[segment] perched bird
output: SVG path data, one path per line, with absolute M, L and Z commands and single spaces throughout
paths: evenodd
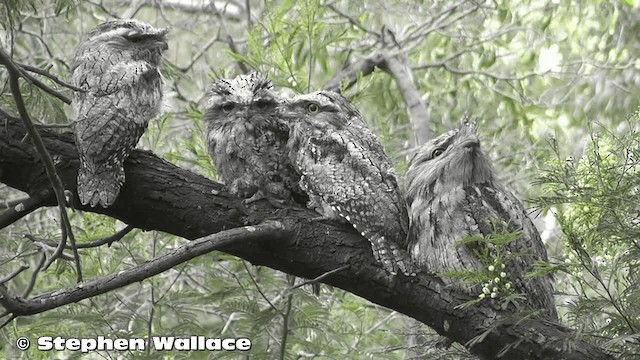
M 206 125 L 206 146 L 220 180 L 226 184 L 230 193 L 245 199 L 245 204 L 264 198 L 275 206 L 281 206 L 284 202 L 305 203 L 307 197 L 298 187 L 299 178 L 289 161 L 286 145 L 288 138 L 288 126 L 277 116 L 281 99 L 269 80 L 261 74 L 253 73 L 246 75 L 240 75 L 233 79 L 218 79 L 211 85 L 207 107 L 203 118 Z
M 291 162 L 301 177 L 300 184 L 310 198 L 308 206 L 323 215 L 322 219 L 344 219 L 370 241 L 374 256 L 384 269 L 393 274 L 399 270 L 408 275 L 412 273 L 406 249 L 407 244 L 408 218 L 406 204 L 400 191 L 391 162 L 376 137 L 367 127 L 357 109 L 339 94 L 327 91 L 317 92 L 296 96 L 283 105 L 282 117 L 290 126 L 288 146 Z
M 76 121 L 74 131 L 81 164 L 77 180 L 78 184 L 77 192 L 82 205 L 109 207 L 114 203 L 125 180 L 123 163 L 135 147 L 146 128 L 149 121 L 160 114 L 161 106 L 163 79 L 159 70 L 163 52 L 168 48 L 166 40 L 167 30 L 155 28 L 139 20 L 129 19 L 111 21 L 101 24 L 87 34 L 76 51 L 72 67 L 72 83 L 83 90 L 76 92 L 73 107 Z
M 493 268 L 481 262 L 476 251 L 484 246 L 492 256 L 491 243 L 472 242 L 463 245 L 455 243 L 471 236 L 487 237 L 497 231 L 508 232 L 519 232 L 517 238 L 506 245 L 504 268 L 499 271 L 514 283 L 514 290 L 525 295 L 529 309 L 543 310 L 553 319 L 557 318 L 550 276 L 525 278 L 525 274 L 534 270 L 534 262 L 538 260 L 548 260 L 546 251 L 537 230 L 519 201 L 497 178 L 489 161 L 482 152 L 475 124 L 461 124 L 459 128 L 441 135 L 422 146 L 411 160 L 406 175 L 406 194 L 410 220 L 410 238 L 409 251 L 413 262 L 421 268 L 436 273 L 455 271 L 482 271 Z M 482 286 L 463 285 L 456 279 L 444 277 L 444 281 L 454 288 L 478 296 L 482 291 Z M 499 284 L 491 284 L 490 289 Z

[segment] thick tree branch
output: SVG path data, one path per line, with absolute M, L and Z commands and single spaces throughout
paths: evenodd
M 468 343 L 472 352 L 486 359 L 494 359 L 503 350 L 505 359 L 606 359 L 611 358 L 600 349 L 565 328 L 538 320 L 502 312 L 498 303 L 491 300 L 484 301 L 478 305 L 464 308 L 457 307 L 471 299 L 467 296 L 452 292 L 436 277 L 423 273 L 411 278 L 400 275 L 393 277 L 386 274 L 375 262 L 367 241 L 348 226 L 339 226 L 307 221 L 316 214 L 305 209 L 282 209 L 275 211 L 265 202 L 258 202 L 245 214 L 239 211 L 239 201 L 224 194 L 221 185 L 162 160 L 149 152 L 134 151 L 125 164 L 126 181 L 116 202 L 109 208 L 89 208 L 78 205 L 79 210 L 98 212 L 119 219 L 132 226 L 163 231 L 189 239 L 194 239 L 223 230 L 262 223 L 267 220 L 277 221 L 290 231 L 282 233 L 283 238 L 276 239 L 272 236 L 264 236 L 250 244 L 239 239 L 220 248 L 224 252 L 243 258 L 256 265 L 264 265 L 299 277 L 314 278 L 348 264 L 349 268 L 326 277 L 323 282 L 338 287 L 376 303 L 412 317 L 428 325 L 444 336 L 463 344 Z M 39 157 L 30 145 L 19 142 L 25 132 L 19 121 L 7 119 L 8 126 L 0 128 L 0 182 L 34 195 L 50 186 Z M 57 170 L 66 189 L 75 192 L 78 158 L 72 136 L 43 129 L 41 135 L 49 151 L 57 157 Z M 56 205 L 53 196 L 47 204 Z M 578 337 L 574 344 L 570 337 Z

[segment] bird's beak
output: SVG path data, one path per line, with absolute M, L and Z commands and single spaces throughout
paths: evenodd
M 476 132 L 477 126 L 473 123 L 464 123 L 459 127 L 459 131 L 457 135 L 460 139 L 458 143 L 461 147 L 472 149 L 476 149 L 480 147 L 480 141 L 478 137 Z
M 461 140 L 460 146 L 467 148 L 473 149 L 474 148 L 479 148 L 480 144 L 478 137 L 474 134 L 475 135 L 465 137 L 465 138 Z
M 164 51 L 168 50 L 167 35 L 169 33 L 169 29 L 167 28 L 160 28 L 152 35 L 157 39 L 156 43 L 161 50 Z

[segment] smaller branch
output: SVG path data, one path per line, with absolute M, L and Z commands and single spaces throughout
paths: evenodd
M 176 65 L 174 65 L 180 72 L 185 73 L 189 71 L 194 65 L 203 55 L 207 53 L 210 48 L 214 44 L 218 41 L 221 41 L 217 35 L 216 37 L 212 37 L 207 44 L 198 51 L 192 58 L 190 62 L 187 66 L 183 67 L 179 67 Z
M 322 87 L 326 90 L 335 91 L 337 92 L 341 90 L 342 84 L 346 82 L 345 88 L 348 88 L 354 85 L 357 81 L 359 75 L 366 76 L 372 73 L 385 59 L 385 55 L 381 51 L 376 51 L 370 55 L 354 63 L 347 68 L 341 71 L 337 74 Z
M 34 270 L 29 283 L 22 296 L 24 298 L 28 297 L 35 285 L 36 280 L 38 275 L 43 267 L 44 264 L 46 260 L 46 253 L 42 252 L 38 263 L 35 269 Z
M 344 13 L 337 9 L 334 5 L 330 4 L 328 4 L 324 5 L 341 17 L 345 19 L 354 26 L 359 29 L 366 33 L 375 37 L 379 40 L 383 37 L 381 34 L 366 28 L 364 25 L 354 18 Z
M 261 296 L 269 305 L 276 313 L 280 313 L 279 309 L 272 303 L 264 293 L 257 282 L 254 277 L 251 273 L 249 268 L 246 264 L 245 260 L 242 261 L 242 262 L 249 277 L 252 282 Z
M 251 16 L 251 7 L 250 0 L 245 0 L 246 17 L 247 25 L 247 31 L 250 29 L 253 24 L 253 22 Z
M 20 266 L 11 273 L 1 278 L 0 279 L 0 284 L 3 284 L 9 281 L 14 278 L 19 274 L 29 268 L 29 265 L 26 263 L 21 263 Z
M 7 119 L 5 120 L 10 120 L 14 119 L 18 120 L 20 119 L 12 115 L 5 110 L 0 108 L 0 115 L 1 115 Z
M 24 71 L 23 71 L 19 65 L 15 64 L 21 76 L 27 81 L 33 85 L 41 89 L 46 93 L 55 97 L 59 99 L 67 104 L 71 104 L 72 100 L 68 97 L 54 89 L 50 87 L 38 79 Z
M 0 329 L 1 329 L 16 318 L 17 317 L 12 315 L 5 321 L 1 323 L 0 324 Z M 3 316 L 0 316 L 1 317 L 3 317 L 7 315 L 8 314 L 3 314 Z M 1 294 L 1 289 L 0 292 Z
M 62 238 L 59 246 L 52 259 L 61 254 L 66 244 L 67 234 L 69 237 L 73 250 L 75 260 L 78 283 L 82 281 L 82 276 L 79 256 L 75 247 L 75 242 L 67 212 L 65 206 L 65 189 L 56 171 L 54 163 L 39 134 L 30 118 L 20 91 L 19 82 L 19 77 L 28 75 L 22 72 L 6 53 L 0 48 L 0 61 L 6 68 L 9 74 L 9 79 L 11 91 L 15 101 L 18 112 L 28 134 L 32 139 L 34 145 L 44 164 L 47 176 L 52 185 L 57 201 L 61 219 Z M 44 266 L 46 268 L 51 264 L 49 263 Z
M 453 68 L 446 63 L 443 63 L 441 66 L 445 68 L 446 70 L 455 74 L 462 75 L 474 74 L 481 75 L 501 81 L 518 81 L 537 76 L 542 76 L 547 73 L 538 73 L 534 72 L 525 74 L 520 76 L 515 76 L 511 77 L 509 76 L 505 76 L 493 73 L 479 70 L 471 70 L 459 69 Z
M 51 194 L 48 190 L 41 192 L 41 194 L 27 198 L 14 205 L 9 205 L 15 202 L 8 202 L 7 205 L 11 207 L 0 214 L 0 230 L 14 223 L 23 217 L 33 212 L 46 204 L 46 201 Z
M 85 90 L 68 83 L 61 80 L 57 77 L 49 72 L 40 68 L 17 62 L 14 63 L 24 70 L 31 72 L 44 76 L 50 79 L 56 83 L 62 86 L 77 92 L 86 92 Z
M 289 231 L 282 223 L 275 221 L 266 221 L 259 225 L 236 228 L 203 237 L 185 244 L 154 259 L 128 269 L 107 275 L 72 287 L 43 294 L 27 299 L 8 294 L 6 288 L 0 287 L 0 304 L 15 316 L 23 316 L 36 314 L 105 293 L 151 277 L 192 259 L 196 257 L 242 241 L 254 241 L 264 238 L 278 238 Z
M 33 242 L 34 246 L 40 249 L 41 252 L 46 255 L 50 253 L 54 255 L 48 257 L 48 261 L 45 264 L 45 268 L 53 262 L 52 258 L 61 259 L 67 261 L 74 261 L 73 257 L 68 255 L 63 252 L 59 254 L 55 255 L 57 250 L 58 243 L 51 241 L 45 241 L 38 239 L 34 236 L 30 234 L 26 234 L 23 236 Z
M 280 355 L 279 359 L 284 360 L 286 355 L 286 346 L 288 337 L 290 317 L 292 308 L 293 293 L 289 293 L 287 296 L 286 305 L 286 310 L 282 316 L 283 320 L 281 340 L 280 349 Z M 289 275 L 288 278 L 290 287 L 294 284 L 295 280 L 295 276 Z
M 114 234 L 110 236 L 100 239 L 95 240 L 88 242 L 76 244 L 78 249 L 85 249 L 99 247 L 107 243 L 109 248 L 114 242 L 119 241 L 130 232 L 136 228 L 128 224 L 126 227 L 120 230 Z M 43 243 L 51 247 L 57 247 L 58 243 L 51 241 L 43 239 L 39 239 L 31 235 L 26 235 L 29 239 L 35 242 Z M 66 245 L 64 249 L 72 250 L 70 245 Z
M 102 239 L 95 240 L 90 242 L 77 244 L 77 249 L 85 248 L 89 248 L 98 247 L 108 243 L 109 248 L 114 242 L 119 241 L 125 236 L 135 229 L 135 226 L 127 225 L 126 227 L 120 230 L 113 235 L 106 237 Z
M 51 49 L 47 43 L 47 41 L 42 38 L 42 36 L 36 33 L 26 30 L 22 27 L 18 30 L 18 31 L 22 33 L 33 37 L 37 39 L 43 47 L 47 54 L 50 58 L 55 58 L 54 54 L 51 50 Z
M 239 50 L 237 46 L 235 41 L 231 35 L 231 34 L 224 18 L 221 12 L 218 8 L 215 2 L 211 2 L 210 6 L 213 10 L 215 15 L 218 19 L 220 23 L 220 25 L 224 30 L 227 38 L 227 42 L 231 51 L 238 54 L 243 54 Z M 248 73 L 250 70 L 247 65 L 241 62 L 236 62 L 240 70 L 244 73 Z
M 318 283 L 332 275 L 350 268 L 350 265 L 345 265 L 343 266 L 327 272 L 313 279 L 305 281 L 296 285 L 292 286 L 285 291 L 285 293 L 288 293 L 297 288 L 304 287 L 302 286 Z
M 143 0 L 142 2 L 143 6 L 148 6 L 160 9 L 167 7 L 173 10 L 180 11 L 185 13 L 200 14 L 207 14 L 215 11 L 220 12 L 226 18 L 233 21 L 238 21 L 242 20 L 243 12 L 245 9 L 240 5 L 234 2 L 227 1 L 195 1 L 173 0 L 165 0 L 161 1 L 151 0 Z M 118 0 L 115 2 L 122 4 L 127 4 L 131 1 Z
M 131 6 L 122 14 L 122 18 L 135 18 L 136 14 L 144 7 L 145 0 L 138 0 L 136 1 L 132 1 L 130 2 Z
M 395 57 L 390 57 L 386 58 L 381 67 L 391 75 L 394 79 L 407 109 L 414 136 L 414 141 L 413 145 L 416 146 L 426 143 L 431 137 L 431 132 L 429 126 L 430 121 L 429 114 L 417 88 L 414 80 L 408 58 L 406 54 L 401 54 Z
M 441 12 L 441 13 L 434 16 L 435 20 L 428 23 L 429 27 L 423 31 L 419 31 L 425 28 L 427 24 L 424 24 L 413 30 L 411 35 L 408 35 L 400 41 L 403 46 L 408 46 L 410 42 L 423 39 L 433 32 L 443 29 L 451 25 L 465 17 L 475 12 L 481 7 L 477 4 L 468 10 L 459 13 L 456 10 L 465 3 L 470 1 L 466 0 L 462 0 Z M 449 17 L 453 14 L 459 14 L 451 20 Z M 446 19 L 448 22 L 444 23 Z

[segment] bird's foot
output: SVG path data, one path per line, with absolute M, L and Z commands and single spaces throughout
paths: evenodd
M 261 200 L 265 200 L 269 202 L 269 204 L 276 208 L 277 208 L 281 209 L 286 207 L 286 201 L 281 199 L 277 199 L 268 195 L 266 195 L 261 191 L 259 191 L 249 198 L 243 200 L 242 202 L 244 205 L 248 205 L 257 201 Z
M 331 217 L 326 215 L 320 215 L 322 216 L 318 216 L 310 218 L 307 219 L 308 222 L 320 222 L 334 220 L 336 220 Z

